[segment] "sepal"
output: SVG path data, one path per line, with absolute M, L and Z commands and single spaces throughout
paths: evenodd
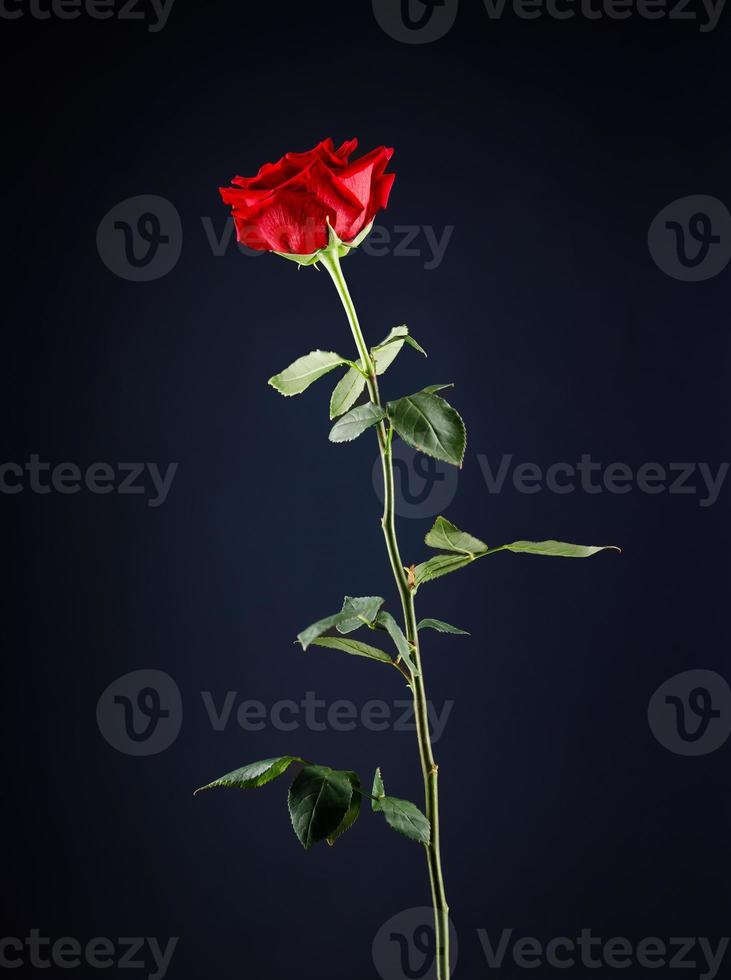
M 320 261 L 323 252 L 329 251 L 337 254 L 338 258 L 343 258 L 353 249 L 361 245 L 372 229 L 374 221 L 369 222 L 351 242 L 342 241 L 331 226 L 328 219 L 328 245 L 324 248 L 308 254 L 302 254 L 286 253 L 275 251 L 274 254 L 294 262 L 299 266 L 311 266 Z

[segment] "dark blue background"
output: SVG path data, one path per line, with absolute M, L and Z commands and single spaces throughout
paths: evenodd
M 213 255 L 200 218 L 224 229 L 217 185 L 328 135 L 394 146 L 397 181 L 381 225 L 455 226 L 442 265 L 425 271 L 423 257 L 356 255 L 345 266 L 369 341 L 405 321 L 430 354 L 428 362 L 405 350 L 383 381 L 386 398 L 438 381 L 457 382 L 450 397 L 468 423 L 468 453 L 449 518 L 494 544 L 523 537 L 620 544 L 625 552 L 578 563 L 502 555 L 422 589 L 418 610 L 470 629 L 471 638 L 427 635 L 425 656 L 431 699 L 455 705 L 440 744 L 445 876 L 461 947 L 459 977 L 488 975 L 475 929 L 551 938 L 590 929 L 600 936 L 723 936 L 729 925 L 728 746 L 698 759 L 673 756 L 654 739 L 646 718 L 650 695 L 671 675 L 694 667 L 729 673 L 728 487 L 713 507 L 700 508 L 697 495 L 488 493 L 475 456 L 550 464 L 588 454 L 603 462 L 728 461 L 729 270 L 703 283 L 680 282 L 662 273 L 647 251 L 647 229 L 657 211 L 676 198 L 703 193 L 731 202 L 728 130 L 728 15 L 706 35 L 692 22 L 489 20 L 481 6 L 465 4 L 447 37 L 422 47 L 396 43 L 377 26 L 367 1 L 290 6 L 177 2 L 165 30 L 153 35 L 140 23 L 4 21 L 4 416 L 3 461 L 153 461 L 180 465 L 165 505 L 150 509 L 145 496 L 22 493 L 1 498 L 8 547 L 3 782 L 7 817 L 2 935 L 180 937 L 170 977 L 376 977 L 369 947 L 387 917 L 430 900 L 422 855 L 368 812 L 338 847 L 303 852 L 290 828 L 284 779 L 256 793 L 191 795 L 192 788 L 249 760 L 293 752 L 369 776 L 380 763 L 392 794 L 420 800 L 416 743 L 410 733 L 244 732 L 235 724 L 213 731 L 200 692 L 273 703 L 314 691 L 328 701 L 404 698 L 399 678 L 364 661 L 292 646 L 297 630 L 336 608 L 344 592 L 395 597 L 378 530 L 379 503 L 372 487 L 373 440 L 335 447 L 327 442 L 329 378 L 296 400 L 284 400 L 265 385 L 269 376 L 312 347 L 349 351 L 348 329 L 328 278 L 267 256 Z M 116 677 L 144 667 L 167 671 L 183 692 L 183 726 L 174 746 L 147 759 L 123 755 L 102 739 L 95 718 L 98 696 Z M 161 194 L 177 207 L 184 229 L 182 257 L 170 275 L 149 283 L 125 282 L 102 265 L 95 243 L 97 225 L 115 203 L 142 194 Z M 401 521 L 403 557 L 422 561 L 427 519 Z M 501 978 L 523 973 L 506 963 Z

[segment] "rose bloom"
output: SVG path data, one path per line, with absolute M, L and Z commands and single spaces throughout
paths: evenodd
M 255 177 L 234 177 L 230 187 L 219 188 L 223 201 L 231 206 L 239 242 L 253 249 L 308 256 L 328 246 L 328 222 L 343 243 L 350 243 L 372 222 L 378 210 L 386 206 L 395 175 L 384 172 L 394 149 L 381 146 L 352 162 L 348 159 L 358 146 L 357 139 L 346 141 L 336 151 L 332 140 L 328 138 L 307 152 L 286 154 L 276 163 L 263 165 Z

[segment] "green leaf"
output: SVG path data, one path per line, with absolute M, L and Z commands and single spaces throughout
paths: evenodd
M 359 597 L 355 598 L 346 596 L 340 612 L 324 618 L 314 623 L 298 634 L 297 638 L 304 651 L 319 637 L 336 626 L 342 633 L 350 632 L 362 625 L 372 623 L 384 601 L 382 597 Z
M 559 557 L 571 557 L 582 558 L 589 557 L 604 550 L 614 550 L 621 553 L 621 549 L 615 546 L 589 546 L 572 544 L 551 540 L 538 542 L 526 541 L 518 541 L 493 549 L 490 553 L 502 550 L 506 550 L 516 553 L 523 553 Z
M 371 808 L 375 812 L 383 812 L 386 819 L 391 827 L 411 839 L 427 844 L 430 840 L 430 825 L 428 820 L 415 805 L 409 802 L 385 795 L 385 789 L 380 767 L 375 770 L 372 792 Z
M 404 342 L 410 346 L 415 350 L 423 355 L 424 357 L 428 356 L 426 352 L 420 344 L 412 336 L 408 335 L 404 338 Z
M 394 664 L 393 659 L 383 651 L 362 642 L 346 638 L 322 636 L 312 641 L 313 645 L 340 650 L 352 655 L 376 660 L 390 664 Z
M 468 565 L 477 558 L 473 557 L 455 554 L 439 554 L 415 567 L 414 572 L 417 588 L 424 583 L 458 570 Z
M 586 558 L 604 550 L 622 551 L 614 546 L 591 546 L 577 545 L 551 540 L 539 542 L 518 541 L 490 549 L 484 542 L 461 530 L 441 515 L 425 537 L 425 543 L 431 547 L 448 550 L 454 554 L 439 554 L 414 568 L 416 588 L 423 583 L 460 569 L 478 558 L 504 551 L 552 556 Z M 462 631 L 436 620 L 424 620 L 417 628 L 428 626 L 437 629 L 442 628 L 442 632 L 462 633 Z
M 433 394 L 442 390 L 448 389 L 454 387 L 454 383 L 446 383 L 444 384 L 436 384 L 428 386 L 421 390 L 423 394 L 424 393 L 429 394 Z
M 381 407 L 370 402 L 363 405 L 354 407 L 339 419 L 332 428 L 329 435 L 329 440 L 334 443 L 339 443 L 351 441 L 358 437 L 369 428 L 377 424 L 385 418 L 386 414 Z
M 290 788 L 288 800 L 290 816 L 295 833 L 306 850 L 314 844 L 335 834 L 348 813 L 353 793 L 353 787 L 348 773 L 333 770 L 328 767 L 311 765 L 304 768 L 295 779 Z
M 461 468 L 466 445 L 466 433 L 464 423 L 456 411 L 441 397 L 429 392 L 417 392 L 417 393 L 387 404 L 388 415 L 395 430 L 403 440 L 421 452 Z
M 419 676 L 420 672 L 417 669 L 412 659 L 409 644 L 403 632 L 394 618 L 390 613 L 384 611 L 379 613 L 375 622 L 381 626 L 388 632 L 396 647 L 400 658 L 405 662 L 411 672 L 415 676 Z
M 343 611 L 322 619 L 308 627 L 297 635 L 297 639 L 302 646 L 303 650 L 307 650 L 308 646 L 313 643 L 315 639 L 334 627 L 339 623 L 343 621 Z
M 375 813 L 378 810 L 379 802 L 385 795 L 385 789 L 380 768 L 379 766 L 375 772 L 372 790 L 372 797 L 374 797 L 371 802 L 372 809 Z
M 339 366 L 349 362 L 337 353 L 317 350 L 298 359 L 283 371 L 269 379 L 268 383 L 282 394 L 288 397 L 303 392 L 316 380 Z
M 433 629 L 441 633 L 459 635 L 471 635 L 466 631 L 462 630 L 442 621 L 434 619 L 427 618 L 420 621 L 417 625 L 417 630 L 426 629 Z
M 336 624 L 338 632 L 347 634 L 364 625 L 370 626 L 376 619 L 378 612 L 385 600 L 381 597 L 351 597 L 346 595 L 340 615 L 342 617 L 340 622 Z
M 346 772 L 345 775 L 350 779 L 352 790 L 352 795 L 350 805 L 341 823 L 332 834 L 327 837 L 327 843 L 332 847 L 338 838 L 351 828 L 358 818 L 360 812 L 362 799 L 361 786 L 359 778 L 357 774 L 353 772 Z
M 576 545 L 549 540 L 541 542 L 520 541 L 490 549 L 478 554 L 439 554 L 415 567 L 414 575 L 417 588 L 424 583 L 460 569 L 480 558 L 503 551 L 559 557 L 587 558 L 603 550 L 614 550 L 621 553 L 621 549 L 615 546 L 590 546 Z
M 425 844 L 430 844 L 430 823 L 421 811 L 411 802 L 387 796 L 378 799 L 375 809 L 384 814 L 387 822 L 392 828 L 410 839 Z
M 375 347 L 371 351 L 374 361 L 377 375 L 382 375 L 393 362 L 402 348 L 403 347 L 404 339 L 408 334 L 408 326 L 402 325 L 393 328 L 382 342 Z
M 426 352 L 421 346 L 408 332 L 408 328 L 404 325 L 392 329 L 387 338 L 371 350 L 376 366 L 377 374 L 382 374 L 393 361 L 405 343 L 426 357 Z M 385 351 L 390 347 L 394 347 L 394 351 Z
M 247 789 L 260 787 L 275 779 L 286 771 L 292 763 L 297 762 L 303 763 L 302 758 L 291 756 L 284 756 L 252 763 L 231 772 L 197 789 L 194 795 L 204 790 L 221 787 Z
M 355 368 L 350 368 L 339 381 L 332 394 L 330 404 L 330 420 L 334 419 L 348 411 L 355 403 L 360 396 L 366 384 L 366 379 L 362 373 Z
M 467 533 L 462 531 L 444 517 L 439 516 L 425 538 L 425 543 L 431 547 L 473 556 L 485 554 L 489 549 L 487 544 Z

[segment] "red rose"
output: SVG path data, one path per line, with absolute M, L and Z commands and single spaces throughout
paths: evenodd
M 234 177 L 231 187 L 219 188 L 223 201 L 231 206 L 239 242 L 253 249 L 309 256 L 328 245 L 328 222 L 342 242 L 350 243 L 372 222 L 378 210 L 386 206 L 395 175 L 383 173 L 393 153 L 393 148 L 379 147 L 350 164 L 349 157 L 357 147 L 357 139 L 347 141 L 336 151 L 330 138 L 305 153 L 288 153 L 276 163 L 263 165 L 255 177 Z

